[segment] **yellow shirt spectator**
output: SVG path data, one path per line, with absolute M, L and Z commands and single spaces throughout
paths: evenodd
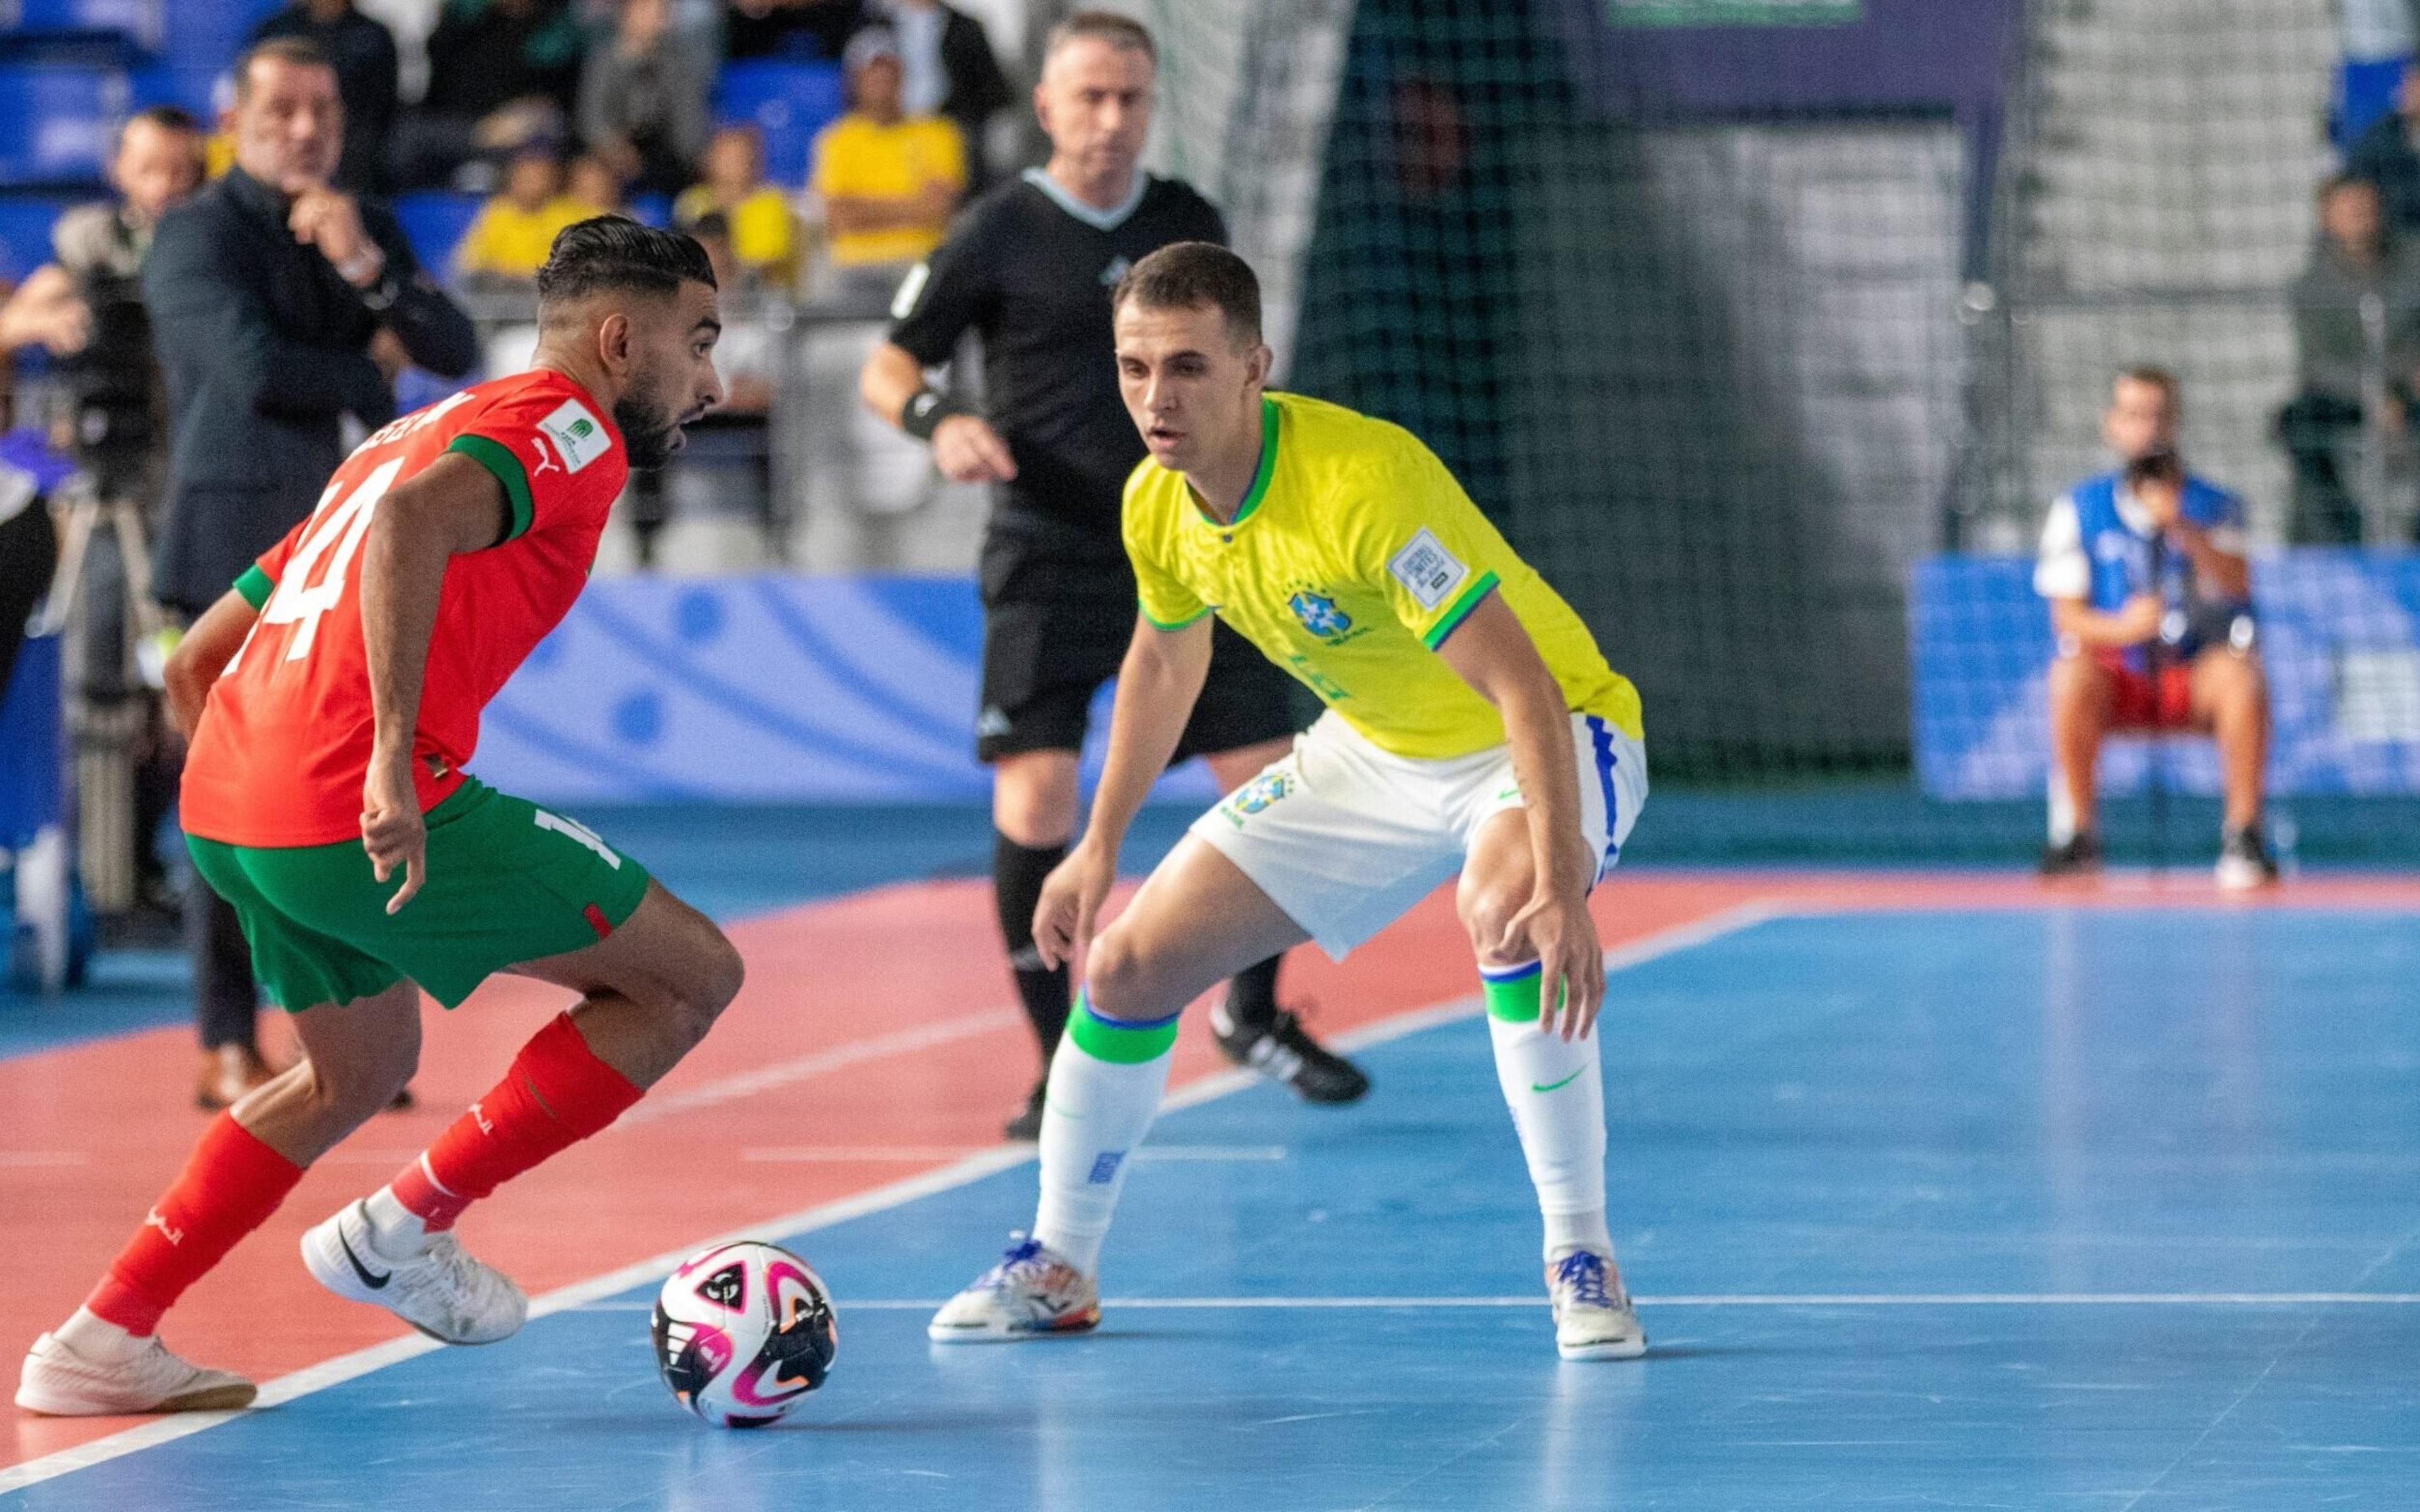
M 544 263 L 556 235 L 566 227 L 597 213 L 593 208 L 566 194 L 557 194 L 535 209 L 525 209 L 506 196 L 498 195 L 484 204 L 458 248 L 455 259 L 457 271 L 463 276 L 482 275 L 520 279 L 533 279 Z
M 881 218 L 912 217 L 909 224 L 893 224 L 878 229 L 843 229 L 835 221 L 830 245 L 832 262 L 845 268 L 916 261 L 939 245 L 946 232 L 950 211 L 968 181 L 963 146 L 956 125 L 938 116 L 910 116 L 887 125 L 853 112 L 833 122 L 816 136 L 812 187 L 830 203 L 837 200 L 876 202 Z M 929 193 L 936 184 L 947 186 L 946 203 Z M 932 203 L 911 203 L 925 195 Z
M 675 225 L 691 226 L 706 214 L 721 212 L 729 224 L 734 256 L 768 285 L 787 288 L 795 280 L 799 246 L 793 214 L 787 197 L 769 186 L 759 187 L 727 208 L 718 202 L 712 184 L 699 183 L 684 191 L 675 201 L 673 214 Z

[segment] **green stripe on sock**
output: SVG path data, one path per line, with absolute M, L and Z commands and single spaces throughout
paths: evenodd
M 1105 1022 L 1094 1014 L 1080 993 L 1068 1025 L 1067 1037 L 1093 1058 L 1117 1064 L 1144 1064 L 1169 1054 L 1177 1037 L 1176 1020 L 1153 1027 L 1128 1027 Z
M 1511 1023 L 1534 1023 L 1540 1020 L 1540 977 L 1533 973 L 1509 980 L 1482 979 L 1482 995 L 1487 1013 L 1493 1018 Z

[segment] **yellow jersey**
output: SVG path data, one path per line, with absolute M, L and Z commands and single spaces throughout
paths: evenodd
M 1122 528 L 1145 618 L 1164 629 L 1178 628 L 1214 610 L 1383 751 L 1413 759 L 1452 759 L 1504 743 L 1499 713 L 1453 671 L 1436 650 L 1491 592 L 1499 594 L 1528 633 L 1574 712 L 1599 715 L 1635 739 L 1644 735 L 1636 687 L 1608 666 L 1585 624 L 1543 578 L 1515 553 L 1435 455 L 1404 428 L 1309 397 L 1271 392 L 1263 400 L 1263 449 L 1257 474 L 1233 520 L 1222 524 L 1201 508 L 1186 478 L 1146 457 L 1125 483 Z
M 674 201 L 673 217 L 675 224 L 689 229 L 707 213 L 722 212 L 729 227 L 732 253 L 737 261 L 768 283 L 784 289 L 795 282 L 798 264 L 798 236 L 789 200 L 779 191 L 766 185 L 752 192 L 726 211 L 717 201 L 711 185 L 700 183 L 686 190 Z
M 462 274 L 488 274 L 518 278 L 534 278 L 545 262 L 556 235 L 567 226 L 598 213 L 583 203 L 567 195 L 557 195 L 535 210 L 525 210 L 500 193 L 484 204 L 468 228 L 455 254 L 456 270 Z
M 887 126 L 851 112 L 824 128 L 814 139 L 812 188 L 825 197 L 906 198 L 939 179 L 962 190 L 968 178 L 963 146 L 956 124 L 939 116 L 911 116 Z M 830 258 L 837 266 L 853 267 L 915 261 L 935 250 L 947 231 L 947 215 L 927 225 L 833 235 L 830 241 Z

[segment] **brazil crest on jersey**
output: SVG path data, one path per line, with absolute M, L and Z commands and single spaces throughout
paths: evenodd
M 1586 625 L 1544 579 L 1516 554 L 1430 450 L 1404 428 L 1321 401 L 1275 392 L 1264 396 L 1263 454 L 1256 477 L 1233 521 L 1219 522 L 1200 508 L 1186 479 L 1147 457 L 1128 478 L 1122 524 L 1145 618 L 1171 629 L 1214 610 L 1383 751 L 1417 759 L 1451 759 L 1504 743 L 1499 714 L 1447 664 L 1436 650 L 1490 593 L 1500 594 L 1535 644 L 1573 712 L 1598 715 L 1634 738 L 1644 738 L 1636 688 L 1607 665 Z
M 260 612 L 251 633 L 212 689 L 182 777 L 181 822 L 190 834 L 237 846 L 275 847 L 322 844 L 359 835 L 365 777 L 376 733 L 359 595 L 363 543 L 383 496 L 447 454 L 460 454 L 496 476 L 507 504 L 504 536 L 493 548 L 453 557 L 445 571 L 414 738 L 415 776 L 424 812 L 456 790 L 476 744 L 481 712 L 539 640 L 561 621 L 583 587 L 610 511 L 628 476 L 627 450 L 607 409 L 563 374 L 541 368 L 475 386 L 396 421 L 366 439 L 334 472 L 312 515 L 261 558 L 235 586 Z

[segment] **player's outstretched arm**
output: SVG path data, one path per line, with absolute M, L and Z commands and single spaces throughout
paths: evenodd
M 241 594 L 231 591 L 222 595 L 184 634 L 166 661 L 163 673 L 164 691 L 171 717 L 189 744 L 197 729 L 211 687 L 241 648 L 256 622 L 259 613 Z
M 365 643 L 375 720 L 373 749 L 365 780 L 363 824 L 365 846 L 380 883 L 401 870 L 406 881 L 387 905 L 391 915 L 405 905 L 424 882 L 426 833 L 411 766 L 427 661 L 447 563 L 454 555 L 493 547 L 503 539 L 509 519 L 504 490 L 493 474 L 466 455 L 449 453 L 379 500 L 364 546 L 361 594 Z
M 1541 1019 L 1552 1030 L 1561 1004 L 1560 1034 L 1566 1040 L 1590 1033 L 1606 987 L 1602 952 L 1586 900 L 1593 875 L 1590 858 L 1573 838 L 1580 833 L 1578 775 L 1565 695 L 1517 617 L 1497 593 L 1490 592 L 1438 648 L 1440 655 L 1466 683 L 1497 707 L 1504 722 L 1529 836 L 1534 879 L 1531 900 L 1507 925 L 1505 937 L 1489 945 L 1511 951 L 1524 935 L 1541 959 Z
M 1113 882 L 1124 834 L 1173 754 L 1206 678 L 1212 652 L 1212 623 L 1206 614 L 1177 629 L 1163 629 L 1140 615 L 1118 676 L 1108 755 L 1085 834 L 1046 882 L 1037 904 L 1032 935 L 1045 964 L 1053 966 L 1075 960 L 1088 947 L 1100 908 Z

